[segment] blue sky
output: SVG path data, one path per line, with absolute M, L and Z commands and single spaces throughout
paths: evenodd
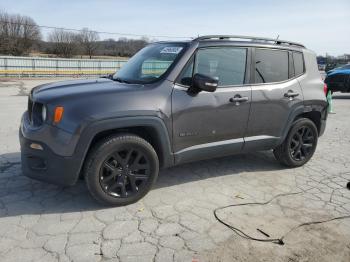
M 178 0 L 174 1 L 164 0 L 157 1 L 135 0 L 124 1 L 114 0 L 62 0 L 58 1 L 48 0 L 0 0 L 0 10 L 31 16 L 40 25 L 45 25 L 80 29 L 84 27 L 99 31 L 118 32 L 145 35 L 194 36 L 206 34 L 236 34 L 275 37 L 279 34 L 281 39 L 300 42 L 320 54 L 328 53 L 332 55 L 337 55 L 350 52 L 350 0 L 296 0 L 280 1 L 266 0 L 262 1 L 254 0 L 237 1 L 221 0 L 210 1 L 206 0 Z M 117 38 L 120 36 L 101 35 L 101 38 Z M 43 30 L 45 35 L 48 30 Z

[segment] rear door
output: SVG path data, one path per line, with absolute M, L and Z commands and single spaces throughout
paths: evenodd
M 175 153 L 175 158 L 176 162 L 184 162 L 211 157 L 219 156 L 241 151 L 244 142 L 243 138 L 247 125 L 250 107 L 251 95 L 251 87 L 247 82 L 248 74 L 247 69 L 250 65 L 250 54 L 247 48 L 221 46 L 223 47 L 212 47 L 200 48 L 186 66 L 179 77 L 178 81 L 175 85 L 172 96 L 173 134 L 173 146 Z M 192 94 L 188 92 L 192 77 L 195 73 L 199 73 L 219 79 L 219 85 L 216 91 L 212 93 L 202 91 L 196 94 Z
M 294 72 L 293 52 L 287 50 L 263 48 L 255 48 L 253 55 L 252 93 L 251 112 L 248 124 L 245 142 L 245 150 L 270 149 L 279 143 L 287 125 L 291 113 L 298 107 L 303 107 L 303 96 L 298 79 L 304 72 L 304 66 L 302 54 L 298 52 L 295 56 L 295 62 L 298 63 L 297 72 Z

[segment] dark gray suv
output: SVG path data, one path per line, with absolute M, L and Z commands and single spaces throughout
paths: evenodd
M 259 150 L 273 150 L 276 160 L 288 167 L 298 167 L 310 160 L 316 148 L 318 138 L 324 132 L 327 115 L 327 104 L 324 92 L 324 85 L 318 70 L 315 54 L 300 44 L 287 41 L 243 36 L 203 36 L 190 41 L 152 43 L 137 53 L 111 79 L 82 80 L 54 83 L 38 86 L 31 91 L 28 101 L 28 111 L 23 114 L 20 130 L 20 138 L 23 173 L 29 177 L 61 185 L 74 185 L 79 177 L 84 177 L 91 194 L 101 202 L 113 205 L 123 205 L 135 202 L 147 193 L 157 179 L 159 168 L 165 168 L 187 162 Z

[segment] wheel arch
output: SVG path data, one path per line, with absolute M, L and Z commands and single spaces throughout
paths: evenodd
M 297 120 L 297 119 L 304 118 L 310 119 L 315 125 L 317 129 L 318 133 L 320 133 L 321 127 L 321 119 L 322 115 L 321 112 L 317 111 L 313 111 L 309 112 L 306 112 L 299 115 L 295 118 L 293 122 Z
M 170 138 L 168 131 L 162 119 L 155 117 L 127 117 L 123 118 L 109 119 L 94 122 L 87 126 L 82 133 L 77 146 L 77 153 L 80 157 L 81 161 L 80 166 L 80 171 L 81 171 L 89 150 L 99 141 L 113 134 L 130 133 L 141 137 L 150 143 L 154 148 L 158 156 L 160 163 L 160 167 L 168 167 L 174 165 L 174 158 L 172 152 Z
M 290 116 L 281 138 L 281 142 L 283 142 L 286 137 L 287 136 L 290 129 L 295 121 L 301 118 L 306 118 L 311 120 L 315 125 L 319 134 L 319 136 L 323 134 L 324 129 L 322 127 L 322 121 L 326 119 L 327 115 L 327 108 L 322 106 L 304 106 L 296 108 Z
M 164 151 L 162 147 L 162 142 L 160 141 L 157 129 L 152 126 L 130 126 L 128 127 L 114 128 L 101 131 L 94 136 L 89 146 L 89 150 L 97 143 L 107 137 L 113 135 L 124 134 L 126 133 L 136 135 L 142 138 L 151 144 L 152 146 L 155 150 L 159 158 L 160 163 L 160 167 L 164 165 Z

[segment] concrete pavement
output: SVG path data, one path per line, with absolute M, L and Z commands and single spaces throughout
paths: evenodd
M 350 219 L 335 220 L 323 223 L 297 227 L 300 223 L 328 220 L 341 216 L 350 215 L 350 190 L 346 189 L 346 184 L 350 179 L 350 95 L 335 95 L 334 104 L 335 114 L 330 115 L 324 136 L 320 138 L 317 150 L 312 160 L 304 167 L 287 169 L 279 165 L 274 159 L 271 152 L 261 152 L 209 160 L 185 165 L 161 171 L 158 181 L 150 193 L 138 203 L 124 207 L 108 208 L 98 205 L 90 196 L 83 181 L 68 189 L 35 181 L 21 175 L 18 135 L 20 117 L 27 105 L 27 93 L 32 87 L 45 81 L 0 81 L 0 261 L 195 261 L 350 261 Z M 218 211 L 218 216 L 237 228 L 256 238 L 267 238 L 257 228 L 275 238 L 285 237 L 283 246 L 249 240 L 239 236 L 214 219 L 213 210 L 224 205 L 254 202 L 267 203 L 262 205 L 251 205 L 231 207 Z

